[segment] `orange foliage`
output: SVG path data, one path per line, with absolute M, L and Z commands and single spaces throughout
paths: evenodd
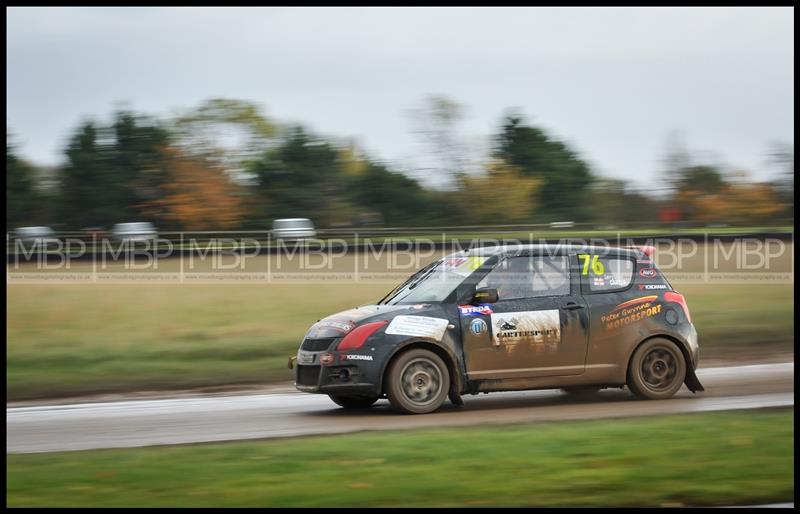
M 683 191 L 679 193 L 679 202 L 684 208 L 689 219 L 705 222 L 718 222 L 722 221 L 738 223 L 747 223 L 757 221 L 765 221 L 782 211 L 785 206 L 779 201 L 773 188 L 766 184 L 754 184 L 728 184 L 717 194 L 706 194 L 695 191 Z
M 162 187 L 162 193 L 159 198 L 144 206 L 154 217 L 178 224 L 185 230 L 231 229 L 237 226 L 244 214 L 242 189 L 232 182 L 223 169 L 211 163 L 186 157 L 174 148 L 168 148 L 164 151 L 167 180 Z

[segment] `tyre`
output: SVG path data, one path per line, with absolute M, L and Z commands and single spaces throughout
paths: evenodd
M 422 414 L 432 412 L 439 408 L 447 397 L 450 385 L 450 379 L 446 364 L 439 356 L 430 351 L 422 349 L 414 349 L 401 354 L 390 364 L 385 382 L 387 396 L 393 407 L 405 413 L 414 414 Z
M 331 400 L 338 405 L 346 409 L 363 409 L 370 408 L 378 399 L 378 397 L 360 396 L 334 395 L 328 394 Z
M 628 371 L 628 386 L 635 396 L 645 399 L 666 399 L 671 397 L 679 390 L 685 379 L 686 373 L 686 363 L 682 352 L 672 341 L 662 338 L 653 338 L 640 345 L 634 353 L 630 361 Z

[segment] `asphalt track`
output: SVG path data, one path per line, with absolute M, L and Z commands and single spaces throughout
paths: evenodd
M 7 453 L 29 453 L 267 438 L 322 434 L 346 433 L 365 430 L 393 430 L 423 427 L 593 419 L 711 411 L 794 406 L 794 363 L 779 363 L 698 369 L 698 375 L 707 391 L 693 395 L 684 387 L 673 399 L 658 401 L 635 400 L 628 390 L 605 390 L 588 400 L 574 399 L 557 390 L 498 393 L 465 397 L 465 406 L 457 407 L 448 402 L 434 414 L 413 416 L 399 414 L 383 399 L 368 411 L 347 411 L 336 406 L 326 396 L 289 392 L 266 394 L 226 394 L 160 399 L 7 407 Z

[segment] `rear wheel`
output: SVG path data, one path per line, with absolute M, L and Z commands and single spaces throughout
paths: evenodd
M 397 409 L 403 412 L 413 414 L 422 414 L 432 412 L 439 408 L 447 397 L 450 385 L 450 379 L 446 364 L 439 356 L 430 351 L 422 349 L 415 349 L 401 354 L 391 364 L 388 371 L 386 382 L 386 393 L 391 404 Z
M 373 397 L 369 396 L 357 396 L 337 395 L 329 394 L 330 399 L 335 403 L 340 406 L 347 409 L 364 409 L 369 408 L 378 400 L 377 396 Z
M 686 362 L 680 349 L 672 341 L 662 338 L 653 338 L 642 344 L 634 353 L 629 364 L 628 375 L 628 387 L 637 397 L 647 399 L 664 399 L 672 397 L 680 388 L 686 377 Z

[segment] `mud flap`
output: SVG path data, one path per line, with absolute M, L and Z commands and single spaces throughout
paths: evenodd
M 460 395 L 457 391 L 456 387 L 451 386 L 448 396 L 450 400 L 454 405 L 463 406 L 464 402 Z
M 296 361 L 297 357 L 295 356 L 291 356 L 288 360 L 288 369 L 293 369 L 294 367 L 294 362 Z
M 704 388 L 697 377 L 693 369 L 687 369 L 686 377 L 684 382 L 687 387 L 691 392 L 695 393 L 699 391 L 704 391 Z

